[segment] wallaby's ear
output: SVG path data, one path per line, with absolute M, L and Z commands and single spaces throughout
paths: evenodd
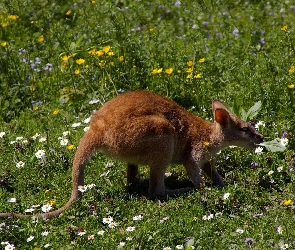
M 214 110 L 214 115 L 215 121 L 221 125 L 223 127 L 227 127 L 229 124 L 230 117 L 228 112 L 227 111 L 227 110 L 220 108 L 218 108 Z
M 214 113 L 216 109 L 223 109 L 229 112 L 229 111 L 225 105 L 220 101 L 218 100 L 214 100 L 212 103 L 212 107 L 213 113 Z

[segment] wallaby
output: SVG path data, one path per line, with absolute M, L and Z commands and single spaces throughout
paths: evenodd
M 33 215 L 37 217 L 49 218 L 57 216 L 70 206 L 72 202 L 80 198 L 82 194 L 77 188 L 84 185 L 84 168 L 93 153 L 99 151 L 109 156 L 127 163 L 127 185 L 138 182 L 138 165 L 149 165 L 150 171 L 148 195 L 150 199 L 172 194 L 184 192 L 192 188 L 167 191 L 164 185 L 165 171 L 169 164 L 183 164 L 195 188 L 200 188 L 203 182 L 199 172 L 201 168 L 211 178 L 214 184 L 223 187 L 224 183 L 215 167 L 214 156 L 223 148 L 230 145 L 235 145 L 250 149 L 262 141 L 264 137 L 256 131 L 252 125 L 240 119 L 229 111 L 220 101 L 214 100 L 212 106 L 215 122 L 211 123 L 200 118 L 189 112 L 174 102 L 166 98 L 147 91 L 137 91 L 122 94 L 107 102 L 93 114 L 90 123 L 90 127 L 81 140 L 74 158 L 72 173 L 72 191 L 71 198 L 63 207 L 51 212 Z M 26 217 L 31 215 L 1 213 L 0 216 Z

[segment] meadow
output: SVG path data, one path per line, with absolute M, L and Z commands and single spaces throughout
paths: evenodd
M 80 139 L 87 129 L 92 112 L 108 100 L 124 92 L 143 89 L 167 96 L 195 114 L 207 120 L 213 121 L 211 102 L 215 99 L 221 100 L 239 116 L 245 116 L 245 112 L 256 104 L 262 103 L 255 117 L 250 117 L 267 141 L 277 140 L 285 145 L 285 150 L 274 152 L 263 146 L 251 151 L 239 148 L 227 148 L 218 155 L 217 167 L 227 186 L 222 189 L 213 186 L 204 175 L 205 185 L 199 190 L 162 201 L 152 201 L 147 198 L 147 185 L 143 182 L 142 189 L 130 193 L 126 185 L 126 165 L 97 153 L 86 167 L 84 197 L 59 217 L 49 220 L 0 218 L 0 249 L 173 249 L 295 249 L 294 210 L 295 190 L 295 118 L 295 29 L 294 25 L 295 3 L 291 1 L 239 1 L 217 0 L 184 1 L 75 0 L 71 1 L 35 0 L 3 0 L 0 4 L 0 211 L 32 214 L 52 210 L 62 206 L 71 196 L 71 163 Z M 172 166 L 167 169 L 167 187 L 172 188 L 191 184 L 182 166 Z M 149 169 L 141 166 L 142 179 L 148 177 Z

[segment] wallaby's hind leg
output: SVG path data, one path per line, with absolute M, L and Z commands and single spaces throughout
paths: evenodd
M 211 161 L 210 163 L 209 161 L 204 164 L 203 169 L 207 176 L 211 178 L 212 182 L 216 185 L 220 187 L 224 187 L 225 186 L 223 181 L 221 177 L 218 173 L 215 167 L 215 161 Z
M 160 166 L 150 166 L 150 170 L 149 187 L 148 194 L 150 199 L 154 199 L 157 197 L 164 197 L 166 193 L 165 192 L 165 187 L 164 183 L 165 175 L 165 171 L 166 167 Z
M 127 166 L 127 186 L 134 185 L 136 186 L 138 184 L 139 180 L 138 171 L 138 167 L 137 165 L 128 163 Z

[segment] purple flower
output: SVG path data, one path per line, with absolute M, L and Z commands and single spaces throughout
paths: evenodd
M 204 26 L 208 26 L 209 24 L 209 22 L 208 21 L 204 21 L 203 24 Z
M 232 33 L 233 33 L 233 35 L 237 37 L 239 34 L 239 30 L 236 28 L 235 28 Z
M 264 45 L 265 43 L 265 42 L 264 38 L 261 38 L 259 42 Z
M 291 8 L 291 10 L 295 10 L 295 5 L 292 5 Z

